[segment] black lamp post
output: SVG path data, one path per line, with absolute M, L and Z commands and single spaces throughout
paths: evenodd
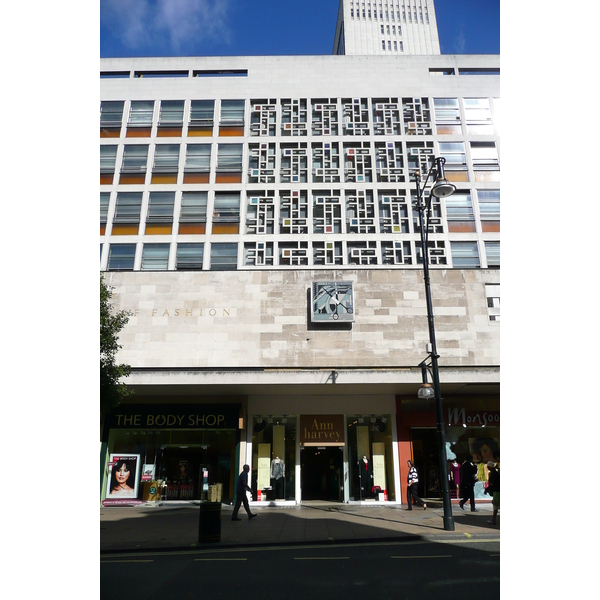
M 418 394 L 419 398 L 435 398 L 436 410 L 437 434 L 444 517 L 444 529 L 451 532 L 455 529 L 449 490 L 446 449 L 445 444 L 445 433 L 439 377 L 438 358 L 435 335 L 434 321 L 430 286 L 428 241 L 429 223 L 431 212 L 431 195 L 441 199 L 453 194 L 456 188 L 445 179 L 444 170 L 445 157 L 434 158 L 421 188 L 421 175 L 418 170 L 414 173 L 417 190 L 417 202 L 414 206 L 419 213 L 421 244 L 430 342 L 428 349 L 433 382 L 433 391 L 427 381 L 427 372 L 426 359 L 420 365 L 423 376 L 423 384 Z M 431 189 L 429 198 L 425 202 L 423 196 L 427 183 L 434 170 L 436 174 L 434 183 Z

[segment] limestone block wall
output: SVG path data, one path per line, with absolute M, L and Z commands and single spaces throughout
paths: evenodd
M 119 360 L 136 367 L 240 368 L 249 367 L 275 368 L 354 367 L 383 368 L 413 366 L 422 360 L 428 338 L 424 284 L 421 270 L 395 270 L 292 271 L 108 272 L 103 275 L 113 288 L 114 309 L 131 311 L 130 321 L 121 332 Z M 430 272 L 440 366 L 498 366 L 500 361 L 499 322 L 489 320 L 485 285 L 499 283 L 499 270 L 439 270 Z M 335 279 L 354 282 L 355 322 L 351 324 L 317 325 L 310 321 L 309 290 L 312 282 Z

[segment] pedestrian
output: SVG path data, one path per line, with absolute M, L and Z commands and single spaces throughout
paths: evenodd
M 243 503 L 245 511 L 247 512 L 249 520 L 257 516 L 255 513 L 251 513 L 246 493 L 246 491 L 252 492 L 251 488 L 248 485 L 248 474 L 251 467 L 247 464 L 243 466 L 243 471 L 239 475 L 236 488 L 236 495 L 237 497 L 232 516 L 232 521 L 242 521 L 237 515 L 241 505 Z
M 467 458 L 461 465 L 460 476 L 460 491 L 461 499 L 458 506 L 464 511 L 464 505 L 469 499 L 471 510 L 472 512 L 476 512 L 474 494 L 474 487 L 477 480 L 477 468 L 472 459 Z
M 493 514 L 492 519 L 487 521 L 489 523 L 495 525 L 497 524 L 497 515 L 500 505 L 500 478 L 499 465 L 493 461 L 488 461 L 487 465 L 489 470 L 489 476 L 487 492 L 488 494 L 492 495 L 492 500 Z
M 424 510 L 428 507 L 421 499 L 418 495 L 417 489 L 418 479 L 418 474 L 416 469 L 412 460 L 408 460 L 407 464 L 409 468 L 409 471 L 407 479 L 407 494 L 408 510 L 412 510 L 411 499 L 411 495 L 414 500 L 414 502 L 422 506 Z

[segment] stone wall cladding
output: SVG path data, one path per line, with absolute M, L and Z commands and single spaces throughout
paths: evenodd
M 393 367 L 414 366 L 422 360 L 429 337 L 422 272 L 414 270 L 364 270 L 324 271 L 296 270 L 295 271 L 169 272 L 147 274 L 143 272 L 105 273 L 107 282 L 114 287 L 113 303 L 116 309 L 131 310 L 131 319 L 121 333 L 119 360 L 137 367 L 241 368 L 248 367 L 304 368 L 351 367 Z M 431 270 L 431 283 L 438 350 L 441 366 L 498 366 L 500 351 L 499 322 L 489 322 L 484 284 L 499 282 L 499 270 Z M 310 323 L 309 290 L 313 280 L 353 280 L 355 300 L 355 323 L 319 326 Z

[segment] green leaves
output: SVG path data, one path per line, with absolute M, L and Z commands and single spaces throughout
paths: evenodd
M 120 380 L 130 374 L 131 366 L 124 364 L 115 364 L 115 358 L 118 351 L 122 346 L 118 343 L 118 334 L 128 322 L 129 318 L 126 310 L 113 314 L 111 301 L 112 295 L 112 289 L 106 283 L 101 273 L 100 278 L 100 404 L 101 414 L 105 414 L 120 403 L 130 397 L 133 393 Z

